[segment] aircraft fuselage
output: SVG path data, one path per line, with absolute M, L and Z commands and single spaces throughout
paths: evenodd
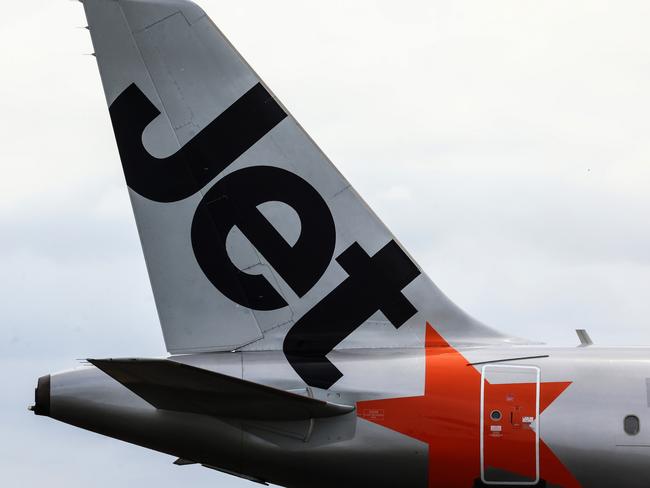
M 504 481 L 540 486 L 647 487 L 650 479 L 650 421 L 649 394 L 650 348 L 551 348 L 538 346 L 459 349 L 435 346 L 425 349 L 379 349 L 334 351 L 329 357 L 347 375 L 332 391 L 308 388 L 291 372 L 282 352 L 239 352 L 175 356 L 173 360 L 278 388 L 357 407 L 353 413 L 331 418 L 277 422 L 222 418 L 156 409 L 98 369 L 87 367 L 51 376 L 48 400 L 42 390 L 38 409 L 57 420 L 214 468 L 289 487 L 351 486 L 472 487 Z M 624 420 L 631 415 L 639 419 L 639 432 L 632 435 L 624 431 Z M 535 384 L 539 372 L 539 394 Z M 539 467 L 539 481 L 534 481 Z

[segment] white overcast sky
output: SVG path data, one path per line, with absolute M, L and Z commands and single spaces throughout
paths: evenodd
M 323 3 L 300 0 L 204 0 L 203 7 L 437 283 L 459 305 L 484 322 L 508 332 L 558 345 L 576 345 L 575 328 L 587 328 L 598 345 L 650 344 L 650 28 L 650 3 L 646 0 L 331 0 Z M 81 4 L 64 0 L 32 0 L 28 2 L 4 2 L 0 19 L 0 364 L 0 485 L 16 487 L 76 487 L 152 486 L 237 487 L 250 485 L 202 468 L 171 466 L 173 459 L 28 414 L 37 376 L 77 365 L 74 358 L 165 354 L 164 348 L 94 58 L 88 33 Z

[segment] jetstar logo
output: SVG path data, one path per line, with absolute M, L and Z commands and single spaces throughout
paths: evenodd
M 450 488 L 471 488 L 480 478 L 480 406 L 481 374 L 455 349 L 448 344 L 428 323 L 426 328 L 425 375 L 424 396 L 366 401 L 358 402 L 357 409 L 359 417 L 425 442 L 429 448 L 429 487 Z M 540 438 L 539 447 L 540 476 L 550 485 L 568 488 L 577 488 L 581 486 L 548 446 Z M 526 476 L 532 469 L 518 452 L 504 452 L 494 462 L 499 470 Z M 540 414 L 570 385 L 570 382 L 548 382 L 540 384 Z M 493 385 L 486 383 L 485 389 L 496 389 L 503 398 L 523 396 L 530 385 L 525 384 L 501 384 Z
M 246 273 L 233 263 L 226 249 L 226 238 L 236 226 L 300 299 L 313 288 L 331 264 L 336 244 L 336 224 L 327 203 L 311 183 L 291 172 L 275 166 L 252 166 L 237 170 L 211 183 L 221 172 L 286 118 L 287 114 L 261 84 L 256 84 L 173 155 L 162 159 L 153 157 L 142 144 L 142 132 L 160 113 L 138 86 L 131 83 L 111 105 L 110 113 L 127 183 L 133 191 L 152 201 L 166 203 L 180 201 L 203 190 L 203 196 L 195 212 L 188 238 L 201 270 L 219 292 L 237 304 L 254 310 L 269 311 L 287 307 L 288 303 L 264 276 Z M 390 241 L 371 257 L 357 242 L 353 242 L 335 258 L 349 276 L 298 320 L 285 337 L 283 349 L 288 361 L 307 384 L 327 390 L 343 375 L 325 356 L 375 313 L 381 311 L 397 329 L 418 312 L 400 291 L 421 273 L 395 241 Z M 259 206 L 267 202 L 281 202 L 292 208 L 299 217 L 301 229 L 297 241 L 291 246 L 260 211 Z

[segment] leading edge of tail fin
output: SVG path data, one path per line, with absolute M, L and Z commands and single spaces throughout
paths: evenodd
M 331 384 L 341 375 L 324 357 L 334 348 L 423 346 L 425 323 L 429 320 L 450 343 L 471 345 L 515 341 L 477 322 L 453 305 L 418 267 L 391 234 L 199 7 L 183 0 L 83 0 L 97 60 L 167 348 L 172 354 L 239 349 L 283 349 L 291 365 L 308 383 L 315 365 L 322 384 Z

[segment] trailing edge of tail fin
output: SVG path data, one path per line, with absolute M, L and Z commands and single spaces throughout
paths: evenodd
M 239 349 L 283 349 L 294 370 L 309 384 L 328 387 L 342 375 L 325 357 L 334 348 L 423 346 L 425 322 L 430 321 L 450 343 L 470 345 L 513 341 L 470 318 L 455 306 L 434 285 L 198 6 L 182 0 L 83 0 L 90 31 L 167 347 L 171 354 Z

